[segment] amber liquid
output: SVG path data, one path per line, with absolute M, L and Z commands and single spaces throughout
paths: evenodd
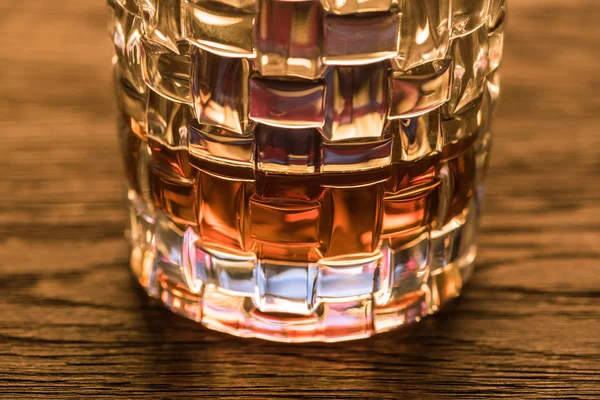
M 172 149 L 135 131 L 136 125 L 124 123 L 122 127 L 124 163 L 130 186 L 142 195 L 147 184 L 153 204 L 183 229 L 191 225 L 202 242 L 230 249 L 235 252 L 255 252 L 258 259 L 298 262 L 315 262 L 321 258 L 356 258 L 375 252 L 383 239 L 388 239 L 397 246 L 401 246 L 424 230 L 442 226 L 464 210 L 473 194 L 475 171 L 474 138 L 444 147 L 443 151 L 412 162 L 394 162 L 388 167 L 354 173 L 320 173 L 301 175 L 266 173 L 245 167 L 233 166 L 196 158 L 185 150 Z M 151 154 L 147 159 L 147 183 L 140 177 L 140 156 L 146 142 Z

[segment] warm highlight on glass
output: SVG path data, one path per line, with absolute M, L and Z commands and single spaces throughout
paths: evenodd
M 174 311 L 213 329 L 241 336 L 283 341 L 335 341 L 361 338 L 418 320 L 458 295 L 471 273 L 476 250 L 475 235 L 490 144 L 491 114 L 499 94 L 497 69 L 502 57 L 505 0 L 109 0 L 111 33 L 115 48 L 114 69 L 119 111 L 119 131 L 128 186 L 132 267 L 144 289 Z

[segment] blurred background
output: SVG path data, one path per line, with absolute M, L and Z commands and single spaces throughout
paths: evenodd
M 396 334 L 343 346 L 285 346 L 243 341 L 209 332 L 162 311 L 142 295 L 128 273 L 128 249 L 123 234 L 125 222 L 121 160 L 118 151 L 111 69 L 112 49 L 106 29 L 107 10 L 103 1 L 3 1 L 0 7 L 0 308 L 0 389 L 0 395 L 37 387 L 40 398 L 54 392 L 99 395 L 114 386 L 131 395 L 214 388 L 213 397 L 230 389 L 268 399 L 291 393 L 348 398 L 389 397 L 401 389 L 420 397 L 459 383 L 465 398 L 504 393 L 522 398 L 544 394 L 599 395 L 600 266 L 600 3 L 596 0 L 512 0 L 509 5 L 509 21 L 502 72 L 502 95 L 493 130 L 494 140 L 476 273 L 463 297 L 443 314 Z M 311 386 L 298 376 L 307 376 L 316 383 Z

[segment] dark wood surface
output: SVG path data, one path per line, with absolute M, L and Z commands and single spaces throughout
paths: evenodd
M 600 30 L 600 3 L 596 0 L 512 0 L 503 77 L 503 97 L 495 125 L 495 141 L 476 274 L 462 297 L 439 314 L 409 328 L 357 342 L 332 345 L 287 345 L 239 339 L 212 332 L 174 316 L 146 298 L 129 273 L 124 229 L 123 192 L 109 70 L 111 51 L 105 28 L 104 2 L 28 0 L 14 3 L 6 0 L 0 8 L 0 397 L 9 399 L 194 398 L 386 398 L 600 398 Z

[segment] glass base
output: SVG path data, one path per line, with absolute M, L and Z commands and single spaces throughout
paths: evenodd
M 211 329 L 242 337 L 251 337 L 283 342 L 342 341 L 363 338 L 413 322 L 433 313 L 450 300 L 458 296 L 471 275 L 477 247 L 474 241 L 478 218 L 481 191 L 477 191 L 463 212 L 438 229 L 410 233 L 412 237 L 397 248 L 392 241 L 383 239 L 376 252 L 364 256 L 360 262 L 344 260 L 327 262 L 322 260 L 307 264 L 284 262 L 275 264 L 258 261 L 253 253 L 231 253 L 217 247 L 200 245 L 192 229 L 183 231 L 159 210 L 147 210 L 146 203 L 131 189 L 128 193 L 130 209 L 131 266 L 138 280 L 151 297 L 155 297 L 175 313 L 196 321 Z

